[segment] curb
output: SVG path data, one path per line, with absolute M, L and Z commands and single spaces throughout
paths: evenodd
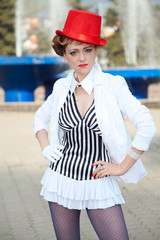
M 0 103 L 0 112 L 5 111 L 10 112 L 14 111 L 12 112 L 34 112 L 41 106 L 43 102 L 2 102 L 4 103 Z M 155 100 L 147 99 L 142 99 L 144 100 L 140 100 L 142 104 L 149 108 L 153 108 L 155 109 L 159 108 L 160 110 L 160 99 L 153 99 Z
M 3 102 L 5 103 L 0 103 L 0 112 L 5 111 L 10 112 L 14 111 L 12 112 L 34 112 L 40 107 L 43 102 L 39 103 L 33 102 Z
M 149 108 L 160 109 L 160 99 L 142 99 L 140 100 L 142 104 Z

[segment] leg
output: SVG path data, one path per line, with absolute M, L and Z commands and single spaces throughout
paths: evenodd
M 58 240 L 80 240 L 80 210 L 69 209 L 57 204 L 58 203 L 49 202 L 49 206 L 53 224 L 55 231 L 57 239 Z
M 87 209 L 87 213 L 92 224 L 100 240 L 129 240 L 128 234 L 124 218 L 123 213 L 121 207 L 121 205 L 116 205 L 114 206 L 109 208 L 103 209 Z

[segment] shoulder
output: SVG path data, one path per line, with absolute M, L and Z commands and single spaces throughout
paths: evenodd
M 96 63 L 97 71 L 95 73 L 95 85 L 102 87 L 104 91 L 112 93 L 114 95 L 118 96 L 120 92 L 125 92 L 129 90 L 126 81 L 123 76 L 117 75 L 116 76 L 103 71 L 98 63 L 97 65 Z
M 113 86 L 117 86 L 117 85 L 119 86 L 126 82 L 124 78 L 122 76 L 118 75 L 113 75 L 109 73 L 108 74 L 106 70 L 105 73 L 100 66 L 99 64 L 96 64 L 97 70 L 96 72 L 97 84 L 100 80 L 101 83 L 106 84 Z
M 116 93 L 117 92 L 118 92 L 121 87 L 128 87 L 128 86 L 125 79 L 124 78 L 124 77 L 117 75 L 116 76 L 108 73 L 103 73 L 103 81 L 102 79 L 104 86 L 105 84 L 105 87 L 110 89 L 111 90 Z
M 68 78 L 69 75 L 63 78 L 58 79 L 55 83 L 54 86 L 57 87 L 62 86 L 67 84 L 69 80 L 69 76 Z
M 53 90 L 55 90 L 55 91 L 60 89 L 63 88 L 64 88 L 71 84 L 71 80 L 73 75 L 73 71 L 71 71 L 65 78 L 61 78 L 59 79 L 54 83 Z
M 125 80 L 122 76 L 118 75 L 114 75 L 107 73 L 103 73 L 106 81 L 111 85 L 115 86 L 119 86 L 127 82 Z
M 61 78 L 57 80 L 56 81 L 53 86 L 53 89 L 56 89 L 64 85 L 66 78 Z

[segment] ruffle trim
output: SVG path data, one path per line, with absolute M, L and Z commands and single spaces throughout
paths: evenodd
M 42 179 L 41 183 L 43 186 L 40 195 L 44 197 L 45 200 L 53 202 L 56 202 L 61 205 L 70 209 L 83 209 L 87 208 L 90 209 L 105 208 L 113 206 L 116 204 L 121 204 L 125 203 L 120 191 L 119 187 L 114 177 L 110 176 L 105 178 L 94 180 L 87 180 L 81 181 L 75 180 L 60 174 L 48 168 L 45 173 Z

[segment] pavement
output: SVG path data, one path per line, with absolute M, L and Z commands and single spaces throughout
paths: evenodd
M 39 194 L 41 188 L 40 181 L 49 163 L 42 157 L 39 145 L 33 134 L 33 112 L 7 111 L 4 109 L 0 114 L 0 240 L 52 240 L 56 239 L 55 237 L 47 202 L 40 197 Z M 160 109 L 151 109 L 151 113 L 154 118 L 157 128 L 157 134 L 152 143 L 149 152 L 144 153 L 142 160 L 148 172 L 147 176 L 137 184 L 119 184 L 126 203 L 122 206 L 124 213 L 129 234 L 131 240 L 160 240 L 160 153 Z M 83 209 L 81 216 L 81 240 L 96 240 L 98 239 L 89 221 L 85 211 Z M 134 136 L 135 130 L 133 126 L 125 118 L 126 125 L 131 135 Z

